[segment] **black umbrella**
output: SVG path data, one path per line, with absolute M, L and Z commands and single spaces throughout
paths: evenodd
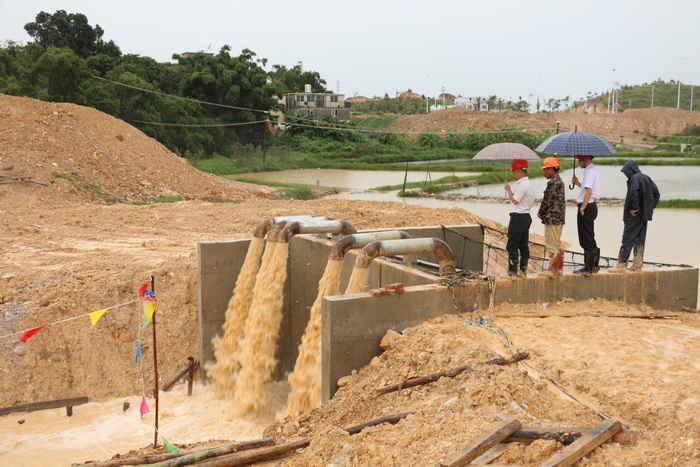
M 616 152 L 614 148 L 608 141 L 597 135 L 590 133 L 575 130 L 570 132 L 561 133 L 550 137 L 538 146 L 535 150 L 539 152 L 563 154 L 584 155 L 589 155 L 608 154 Z M 573 189 L 573 185 L 570 185 L 569 189 Z M 575 174 L 575 163 L 574 165 L 574 176 Z

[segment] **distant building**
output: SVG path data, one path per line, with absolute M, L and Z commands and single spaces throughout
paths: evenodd
M 315 119 L 320 119 L 328 115 L 330 115 L 340 120 L 350 120 L 350 110 L 345 108 L 345 98 L 344 94 L 327 93 L 312 93 L 310 85 L 305 85 L 305 92 L 300 92 L 284 94 L 282 101 L 289 110 L 299 115 L 306 115 L 311 116 Z
M 458 97 L 454 101 L 455 106 L 459 106 L 464 107 L 471 110 L 480 111 L 489 111 L 489 106 L 485 99 L 478 100 L 474 98 Z
M 211 56 L 215 55 L 213 53 L 201 52 L 185 52 L 180 54 L 179 55 L 183 58 L 189 58 L 196 54 L 201 54 Z
M 408 99 L 415 100 L 422 100 L 423 96 L 419 94 L 413 92 L 409 90 L 410 91 L 396 91 L 396 98 L 399 98 L 404 97 Z

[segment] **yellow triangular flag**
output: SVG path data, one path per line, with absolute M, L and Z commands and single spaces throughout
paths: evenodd
M 100 320 L 103 315 L 108 309 L 102 309 L 88 314 L 90 318 L 91 322 L 93 326 Z
M 144 313 L 143 318 L 142 329 L 146 327 L 150 321 L 155 311 L 156 307 L 156 300 L 146 300 L 143 304 Z

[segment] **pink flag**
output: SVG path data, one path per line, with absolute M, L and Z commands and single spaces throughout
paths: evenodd
M 20 341 L 24 343 L 26 343 L 28 339 L 34 335 L 40 330 L 46 326 L 47 325 L 43 325 L 24 331 L 20 336 Z
M 140 410 L 141 418 L 142 419 L 145 414 L 150 412 L 145 396 L 143 394 L 142 399 L 140 406 Z

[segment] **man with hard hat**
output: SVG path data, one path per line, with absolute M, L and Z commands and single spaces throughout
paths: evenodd
M 598 212 L 596 203 L 601 197 L 601 178 L 593 162 L 594 155 L 575 155 L 579 165 L 584 171 L 583 180 L 579 181 L 576 176 L 572 176 L 572 183 L 581 188 L 577 200 L 577 223 L 579 243 L 584 251 L 584 267 L 574 271 L 576 273 L 590 274 L 598 271 L 599 267 L 600 252 L 595 239 L 594 225 Z
M 532 221 L 530 214 L 535 198 L 534 190 L 527 176 L 528 162 L 524 159 L 514 159 L 511 165 L 511 171 L 516 182 L 515 192 L 506 181 L 505 188 L 510 200 L 510 218 L 508 228 L 507 248 L 509 260 L 508 276 L 517 276 L 519 267 L 521 275 L 526 275 L 527 266 L 530 255 L 528 242 L 529 238 L 529 231 Z
M 549 259 L 549 273 L 557 274 L 561 274 L 563 265 L 563 257 L 560 257 L 561 251 L 561 237 L 563 228 L 565 221 L 566 204 L 564 183 L 559 175 L 560 163 L 556 157 L 547 157 L 544 161 L 542 166 L 543 174 L 548 180 L 539 210 L 537 215 L 544 225 L 546 254 Z

